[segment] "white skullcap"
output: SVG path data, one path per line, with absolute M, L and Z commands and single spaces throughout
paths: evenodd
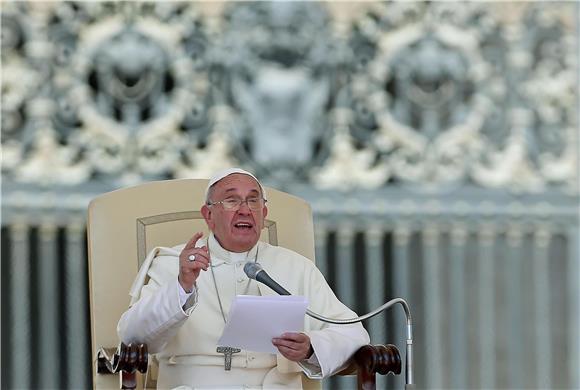
M 235 174 L 242 174 L 247 175 L 253 178 L 257 182 L 260 187 L 263 197 L 266 201 L 266 193 L 263 187 L 258 179 L 251 173 L 240 168 L 228 168 L 219 171 L 213 174 L 209 181 L 208 185 L 205 192 L 205 197 L 207 201 L 208 199 L 209 191 L 212 186 L 224 178 L 230 175 Z

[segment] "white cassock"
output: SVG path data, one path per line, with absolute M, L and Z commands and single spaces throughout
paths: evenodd
M 169 388 L 184 386 L 195 388 L 273 388 L 302 389 L 301 372 L 314 379 L 326 377 L 340 370 L 356 350 L 369 343 L 369 336 L 360 323 L 352 325 L 330 325 L 305 316 L 304 331 L 310 338 L 314 353 L 313 357 L 298 364 L 277 355 L 243 350 L 233 355 L 231 371 L 224 370 L 224 355 L 216 352 L 217 342 L 223 331 L 224 323 L 211 270 L 201 272 L 196 282 L 197 303 L 184 310 L 180 300 L 180 287 L 177 281 L 179 258 L 183 245 L 172 248 L 156 248 L 148 255 L 131 289 L 132 305 L 122 316 L 118 325 L 118 333 L 121 341 L 147 343 L 150 353 L 155 353 L 159 362 L 158 388 Z M 311 311 L 333 318 L 351 318 L 357 315 L 338 300 L 313 262 L 290 250 L 260 242 L 244 255 L 225 251 L 211 234 L 208 240 L 212 266 L 226 319 L 233 299 L 236 295 L 275 295 L 271 289 L 248 278 L 243 271 L 244 262 L 257 260 L 274 280 L 276 280 L 292 294 L 307 297 Z M 147 275 L 150 281 L 143 286 Z M 197 246 L 206 244 L 200 241 Z

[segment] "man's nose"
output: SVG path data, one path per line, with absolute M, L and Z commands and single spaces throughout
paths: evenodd
M 251 210 L 248 205 L 248 201 L 246 200 L 242 200 L 238 209 L 238 212 L 243 213 L 250 214 L 251 212 Z

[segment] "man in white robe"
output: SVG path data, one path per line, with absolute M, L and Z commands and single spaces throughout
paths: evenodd
M 286 333 L 271 341 L 279 351 L 277 355 L 243 350 L 232 355 L 230 367 L 225 368 L 225 355 L 216 351 L 217 341 L 223 330 L 232 300 L 237 295 L 275 295 L 271 289 L 248 278 L 242 269 L 247 261 L 257 261 L 292 294 L 306 296 L 311 310 L 331 318 L 351 318 L 357 316 L 338 300 L 319 271 L 311 261 L 293 251 L 258 241 L 267 213 L 264 190 L 255 177 L 248 172 L 238 169 L 230 169 L 218 173 L 211 179 L 201 211 L 212 233 L 206 240 L 199 232 L 186 244 L 173 248 L 155 248 L 144 263 L 132 291 L 133 298 L 131 308 L 123 314 L 118 325 L 118 333 L 123 342 L 146 342 L 150 352 L 156 354 L 159 364 L 158 388 L 170 388 L 180 386 L 195 388 L 285 388 L 298 389 L 302 387 L 301 372 L 314 379 L 320 379 L 337 372 L 357 349 L 369 342 L 368 334 L 361 325 L 329 325 L 305 316 L 305 331 L 300 333 Z M 150 281 L 140 289 L 146 273 Z

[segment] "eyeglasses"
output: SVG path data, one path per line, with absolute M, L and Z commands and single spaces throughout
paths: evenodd
M 244 200 L 237 198 L 227 198 L 221 201 L 213 202 L 208 202 L 207 205 L 212 206 L 219 204 L 223 206 L 224 210 L 238 210 L 244 202 L 246 203 L 249 209 L 253 211 L 258 211 L 263 207 L 266 202 L 266 200 L 262 198 L 255 197 L 251 197 Z

